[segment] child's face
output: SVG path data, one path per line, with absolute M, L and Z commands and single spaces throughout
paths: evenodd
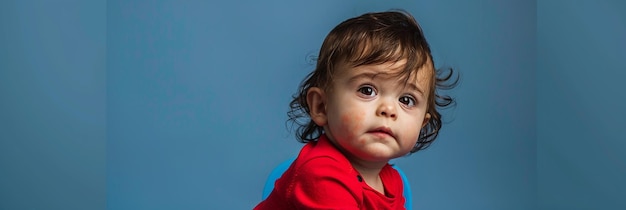
M 433 71 L 428 63 L 405 83 L 403 79 L 393 74 L 401 70 L 406 61 L 390 62 L 378 65 L 367 65 L 355 67 L 343 67 L 334 78 L 331 90 L 325 93 L 325 102 L 326 122 L 324 126 L 327 136 L 348 155 L 363 161 L 387 162 L 388 160 L 408 154 L 417 142 L 420 130 L 428 120 L 430 116 L 426 114 L 430 80 Z

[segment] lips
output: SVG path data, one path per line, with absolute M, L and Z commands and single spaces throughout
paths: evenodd
M 378 127 L 378 128 L 368 131 L 368 133 L 384 136 L 388 136 L 396 138 L 395 137 L 393 134 L 393 133 L 390 128 L 386 127 Z

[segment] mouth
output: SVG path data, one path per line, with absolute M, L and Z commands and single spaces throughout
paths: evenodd
M 368 133 L 376 135 L 385 137 L 388 136 L 394 138 L 396 137 L 394 135 L 390 128 L 386 127 L 379 127 L 372 130 L 368 131 Z

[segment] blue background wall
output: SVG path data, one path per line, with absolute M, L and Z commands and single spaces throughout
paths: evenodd
M 485 1 L 470 3 L 463 1 L 320 1 L 316 2 L 258 1 L 219 2 L 135 1 L 110 0 L 89 2 L 1 1 L 0 10 L 0 209 L 249 209 L 259 202 L 263 183 L 272 167 L 297 153 L 300 146 L 285 127 L 287 105 L 301 80 L 313 67 L 310 56 L 315 55 L 328 31 L 342 20 L 365 12 L 401 8 L 413 13 L 421 24 L 434 51 L 436 65 L 450 65 L 462 73 L 462 84 L 452 93 L 460 101 L 457 108 L 446 112 L 450 118 L 437 142 L 429 149 L 395 161 L 407 174 L 412 184 L 415 208 L 425 209 L 618 209 L 626 205 L 617 199 L 625 193 L 625 133 L 619 129 L 626 116 L 619 108 L 625 105 L 619 78 L 624 75 L 624 5 L 615 1 L 576 4 L 560 1 Z
M 369 11 L 402 7 L 414 13 L 421 22 L 440 63 L 452 65 L 465 73 L 461 87 L 457 92 L 461 106 L 452 112 L 454 123 L 445 128 L 440 140 L 431 150 L 396 161 L 406 171 L 414 187 L 416 207 L 427 209 L 527 209 L 535 207 L 535 99 L 534 86 L 535 24 L 533 3 L 500 4 L 496 3 L 471 4 L 456 2 L 424 3 L 397 2 L 383 5 L 380 1 L 321 1 L 303 3 L 254 1 L 223 3 L 181 3 L 177 1 L 133 2 L 121 1 L 107 1 L 107 204 L 111 209 L 207 209 L 249 209 L 260 201 L 260 190 L 271 168 L 284 160 L 297 154 L 300 145 L 285 129 L 286 112 L 290 98 L 300 81 L 313 67 L 306 58 L 317 51 L 328 31 L 344 19 Z
M 105 193 L 106 117 L 105 113 L 106 99 L 106 5 L 105 1 L 13 1 L 2 0 L 0 4 L 0 210 L 46 209 L 103 209 L 106 201 Z
M 538 203 L 546 209 L 626 209 L 626 135 L 624 127 L 626 123 L 626 97 L 624 81 L 626 77 L 626 1 L 582 1 L 575 3 L 566 3 L 559 1 L 538 1 L 537 62 L 537 135 Z

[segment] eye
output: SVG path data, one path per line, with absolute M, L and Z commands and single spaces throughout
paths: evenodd
M 372 86 L 366 85 L 368 86 L 363 86 L 358 89 L 358 91 L 359 93 L 369 97 L 372 97 L 376 95 L 376 91 Z
M 411 96 L 410 96 L 406 95 L 408 96 L 403 96 L 399 98 L 399 101 L 403 104 L 407 105 L 409 107 L 414 107 L 416 104 L 416 100 Z

